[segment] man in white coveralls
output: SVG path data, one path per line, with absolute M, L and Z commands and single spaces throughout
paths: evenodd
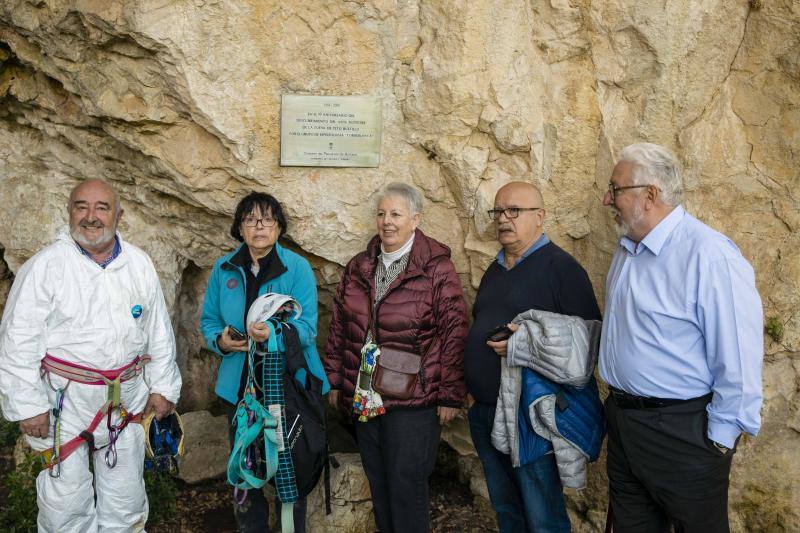
M 117 193 L 104 181 L 88 179 L 72 190 L 68 205 L 70 230 L 25 263 L 19 270 L 10 293 L 0 328 L 0 408 L 5 419 L 19 421 L 21 430 L 48 467 L 36 478 L 39 532 L 143 531 L 148 513 L 143 474 L 145 439 L 140 415 L 153 411 L 158 420 L 172 412 L 180 394 L 181 378 L 175 360 L 175 342 L 161 287 L 151 260 L 142 250 L 124 241 L 115 231 L 123 213 Z M 89 465 L 93 461 L 96 498 Z

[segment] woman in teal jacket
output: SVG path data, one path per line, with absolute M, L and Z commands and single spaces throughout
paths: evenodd
M 208 282 L 201 320 L 201 330 L 208 347 L 222 357 L 215 389 L 216 394 L 226 402 L 230 422 L 235 412 L 235 407 L 242 396 L 246 374 L 243 370 L 246 357 L 247 340 L 237 340 L 231 327 L 260 342 L 266 341 L 268 334 L 265 324 L 245 324 L 247 311 L 252 303 L 259 295 L 269 292 L 289 295 L 299 303 L 302 309 L 301 317 L 288 321 L 296 328 L 309 371 L 323 382 L 323 395 L 329 391 L 329 385 L 316 348 L 317 322 L 317 296 L 316 279 L 307 260 L 280 245 L 277 241 L 286 231 L 286 221 L 281 204 L 270 194 L 253 192 L 241 200 L 236 209 L 230 234 L 242 244 L 234 251 L 220 258 L 215 264 Z M 233 507 L 240 531 L 266 531 L 268 522 L 268 507 L 261 491 L 248 491 L 247 502 Z M 305 500 L 300 500 L 295 506 L 295 530 L 300 532 L 304 531 L 305 513 Z M 295 376 L 302 383 L 306 383 L 305 370 L 300 369 Z

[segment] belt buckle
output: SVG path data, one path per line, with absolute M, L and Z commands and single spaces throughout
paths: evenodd
M 621 408 L 627 401 L 626 395 L 620 390 L 612 388 L 611 393 L 613 399 Z

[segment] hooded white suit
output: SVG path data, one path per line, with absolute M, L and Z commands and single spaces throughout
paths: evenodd
M 175 360 L 175 342 L 160 283 L 150 258 L 140 249 L 119 239 L 122 252 L 104 269 L 82 253 L 68 234 L 61 234 L 55 242 L 38 253 L 23 265 L 17 275 L 7 301 L 0 331 L 0 408 L 5 418 L 12 421 L 24 420 L 51 410 L 55 405 L 56 393 L 40 375 L 40 363 L 46 353 L 66 361 L 101 370 L 119 369 L 140 355 L 149 354 L 152 359 L 141 374 L 121 385 L 121 403 L 130 413 L 141 413 L 150 393 L 159 393 L 172 402 L 177 402 L 182 381 Z M 140 424 L 129 424 L 115 442 L 119 460 L 112 470 L 105 463 L 105 448 L 94 453 L 94 466 L 97 500 L 95 505 L 88 446 L 82 445 L 62 463 L 60 477 L 52 478 L 46 469 L 37 478 L 39 530 L 51 532 L 140 531 L 144 529 L 148 511 L 143 479 L 144 434 Z M 67 442 L 89 426 L 92 419 L 107 400 L 107 387 L 70 382 L 65 394 L 61 420 L 61 444 Z M 45 450 L 53 445 L 52 413 L 49 438 L 27 438 L 34 450 Z M 96 448 L 108 445 L 109 438 L 105 417 L 94 433 Z M 51 373 L 52 387 L 65 388 L 69 381 Z M 112 423 L 120 422 L 115 413 Z

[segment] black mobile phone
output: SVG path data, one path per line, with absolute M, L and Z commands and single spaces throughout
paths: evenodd
M 487 335 L 487 339 L 494 342 L 499 342 L 507 339 L 513 334 L 512 330 L 505 325 L 501 325 L 496 327 L 489 331 Z
M 247 339 L 247 336 L 236 328 L 229 325 L 228 328 L 228 333 L 230 338 L 235 341 L 243 341 Z

